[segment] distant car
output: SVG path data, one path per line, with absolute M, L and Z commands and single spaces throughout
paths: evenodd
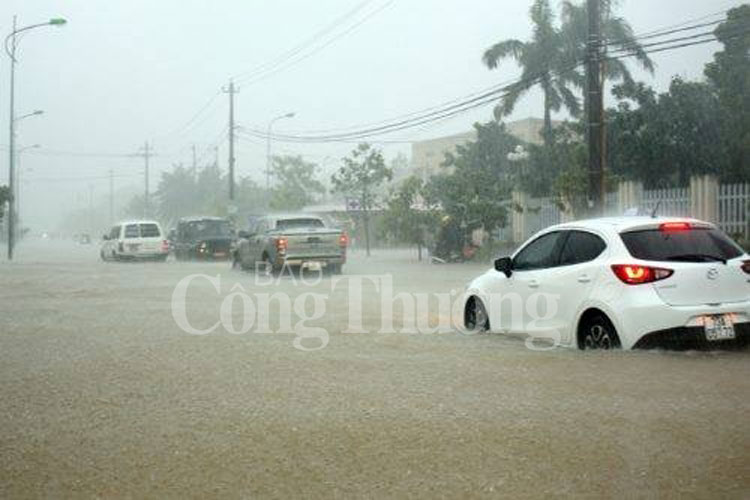
M 109 234 L 104 235 L 100 255 L 103 260 L 147 260 L 166 261 L 168 254 L 168 245 L 158 222 L 150 220 L 137 220 L 118 223 L 110 230 Z
M 494 269 L 477 278 L 468 286 L 464 311 L 464 325 L 471 330 L 488 330 L 558 340 L 563 345 L 587 349 L 674 347 L 746 346 L 750 341 L 750 258 L 743 249 L 712 224 L 693 219 L 673 218 L 624 217 L 598 219 L 557 225 L 537 233 L 512 256 L 496 260 Z
M 254 269 L 261 264 L 269 272 L 277 272 L 285 266 L 340 274 L 346 261 L 346 252 L 348 241 L 347 235 L 340 229 L 327 226 L 322 217 L 306 214 L 297 215 L 278 215 L 259 217 L 247 231 L 240 231 L 234 262 L 235 266 L 245 269 Z
M 78 243 L 83 245 L 87 245 L 91 244 L 91 239 L 90 235 L 86 233 L 83 233 L 79 235 L 78 239 Z
M 232 252 L 232 246 L 235 236 L 232 224 L 227 218 L 205 216 L 203 217 L 189 217 L 180 219 L 173 235 L 170 235 L 170 247 L 172 252 L 178 260 L 187 260 L 191 259 L 204 260 L 227 260 L 231 258 Z

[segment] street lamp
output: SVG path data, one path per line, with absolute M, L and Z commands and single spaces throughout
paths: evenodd
M 278 116 L 270 121 L 268 125 L 267 134 L 267 150 L 266 173 L 266 190 L 270 192 L 271 165 L 270 166 L 271 158 L 271 135 L 273 124 L 278 121 L 282 119 L 289 118 L 293 118 L 295 115 L 294 111 L 283 115 Z
M 17 119 L 15 116 L 15 67 L 17 60 L 16 55 L 18 44 L 18 34 L 46 26 L 60 26 L 65 25 L 67 21 L 62 18 L 53 18 L 46 22 L 26 26 L 19 28 L 17 26 L 17 19 L 14 15 L 13 22 L 13 30 L 5 37 L 4 44 L 5 51 L 11 61 L 10 68 L 10 97 L 9 101 L 10 105 L 9 122 L 9 188 L 11 199 L 9 203 L 8 224 L 8 260 L 12 260 L 13 256 L 14 236 L 14 222 L 15 214 L 13 197 L 15 192 L 15 126 Z M 30 115 L 41 114 L 36 111 Z M 25 116 L 19 118 L 25 118 Z
M 36 110 L 32 112 L 15 118 L 15 121 L 18 122 L 26 118 L 28 118 L 34 116 L 38 116 L 44 114 L 44 110 Z

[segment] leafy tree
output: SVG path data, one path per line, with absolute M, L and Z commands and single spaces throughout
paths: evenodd
M 8 187 L 4 185 L 0 187 L 0 219 L 4 218 L 5 205 L 10 201 L 10 191 Z
M 325 193 L 325 187 L 317 178 L 319 167 L 314 163 L 304 161 L 301 156 L 277 156 L 272 158 L 272 174 L 276 181 L 276 185 L 271 192 L 270 208 L 276 210 L 297 210 L 314 202 L 317 195 Z
M 265 202 L 266 196 L 266 191 L 258 186 L 258 184 L 248 177 L 243 177 L 237 183 L 235 189 L 235 203 L 238 209 L 238 214 L 251 215 L 256 215 L 264 212 L 266 208 Z
M 721 142 L 724 146 L 728 162 L 724 176 L 728 181 L 750 180 L 750 94 L 750 31 L 746 28 L 750 15 L 750 5 L 745 4 L 728 11 L 726 21 L 718 25 L 714 32 L 715 36 L 724 46 L 723 50 L 714 54 L 714 60 L 705 67 L 704 73 L 717 95 L 721 119 L 719 125 Z
M 386 181 L 392 180 L 392 172 L 386 165 L 381 152 L 366 143 L 362 143 L 351 152 L 350 156 L 343 159 L 343 165 L 331 178 L 334 192 L 343 194 L 357 201 L 362 215 L 366 245 L 366 254 L 370 256 L 370 213 L 374 207 L 377 199 L 377 189 Z
M 126 217 L 130 217 L 138 219 L 142 218 L 145 212 L 146 207 L 145 203 L 145 199 L 143 195 L 137 195 L 132 198 L 124 208 L 123 213 Z
M 539 83 L 544 95 L 544 126 L 543 135 L 546 143 L 550 143 L 552 130 L 551 113 L 559 111 L 563 106 L 575 117 L 580 111 L 580 101 L 569 88 L 569 81 L 565 75 L 571 73 L 560 32 L 555 25 L 555 15 L 547 0 L 535 0 L 530 10 L 530 15 L 533 25 L 533 33 L 530 41 L 525 42 L 515 39 L 509 39 L 497 43 L 485 51 L 482 61 L 491 69 L 497 68 L 502 59 L 512 58 L 521 66 L 522 72 L 521 79 L 511 86 L 499 105 L 495 109 L 496 119 L 511 114 L 518 100 L 532 88 Z
M 503 125 L 494 121 L 483 125 L 476 123 L 477 140 L 458 147 L 455 154 L 447 154 L 444 165 L 449 171 L 441 175 L 432 177 L 426 189 L 428 201 L 439 204 L 444 212 L 466 230 L 482 227 L 489 232 L 505 224 L 508 205 L 516 178 L 515 167 L 507 156 L 521 143 L 508 133 Z
M 709 85 L 701 82 L 687 82 L 676 76 L 672 81 L 668 92 L 659 94 L 642 84 L 625 84 L 615 87 L 613 93 L 619 100 L 617 108 L 608 110 L 608 163 L 613 173 L 626 178 L 637 179 L 651 186 L 686 185 L 691 175 L 726 174 L 726 158 L 721 138 L 721 128 L 722 118 L 717 98 Z M 633 101 L 637 107 L 630 106 Z
M 202 203 L 195 168 L 186 168 L 181 165 L 175 165 L 171 172 L 162 172 L 156 195 L 158 204 L 157 212 L 163 220 L 172 221 L 180 217 L 194 213 L 196 205 Z
M 388 200 L 384 218 L 385 230 L 401 242 L 417 245 L 419 260 L 422 260 L 422 248 L 425 244 L 427 234 L 432 232 L 436 229 L 438 216 L 437 207 L 425 202 L 425 184 L 421 179 L 415 176 L 411 176 L 403 181 L 391 194 Z

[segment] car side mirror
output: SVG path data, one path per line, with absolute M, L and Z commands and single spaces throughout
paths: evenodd
M 237 234 L 239 238 L 246 239 L 250 237 L 250 233 L 249 232 L 244 230 L 240 230 Z
M 512 259 L 509 257 L 502 257 L 494 260 L 494 266 L 497 271 L 503 273 L 509 278 L 512 274 Z

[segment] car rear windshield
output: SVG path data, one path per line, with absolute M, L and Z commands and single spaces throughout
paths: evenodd
M 156 224 L 150 223 L 140 224 L 140 236 L 144 238 L 148 238 L 159 237 L 161 236 L 159 228 Z
M 720 231 L 712 228 L 692 228 L 687 230 L 667 231 L 656 229 L 642 230 L 622 233 L 621 237 L 631 255 L 636 258 L 644 260 L 663 261 L 686 261 L 691 262 L 724 261 L 741 256 L 744 252 L 729 238 Z
M 185 229 L 186 235 L 189 239 L 231 237 L 232 234 L 232 230 L 230 222 L 225 220 L 202 220 L 190 222 Z
M 281 219 L 276 222 L 276 230 L 284 230 L 304 228 L 320 228 L 325 227 L 321 219 L 313 218 L 297 218 L 293 219 Z

